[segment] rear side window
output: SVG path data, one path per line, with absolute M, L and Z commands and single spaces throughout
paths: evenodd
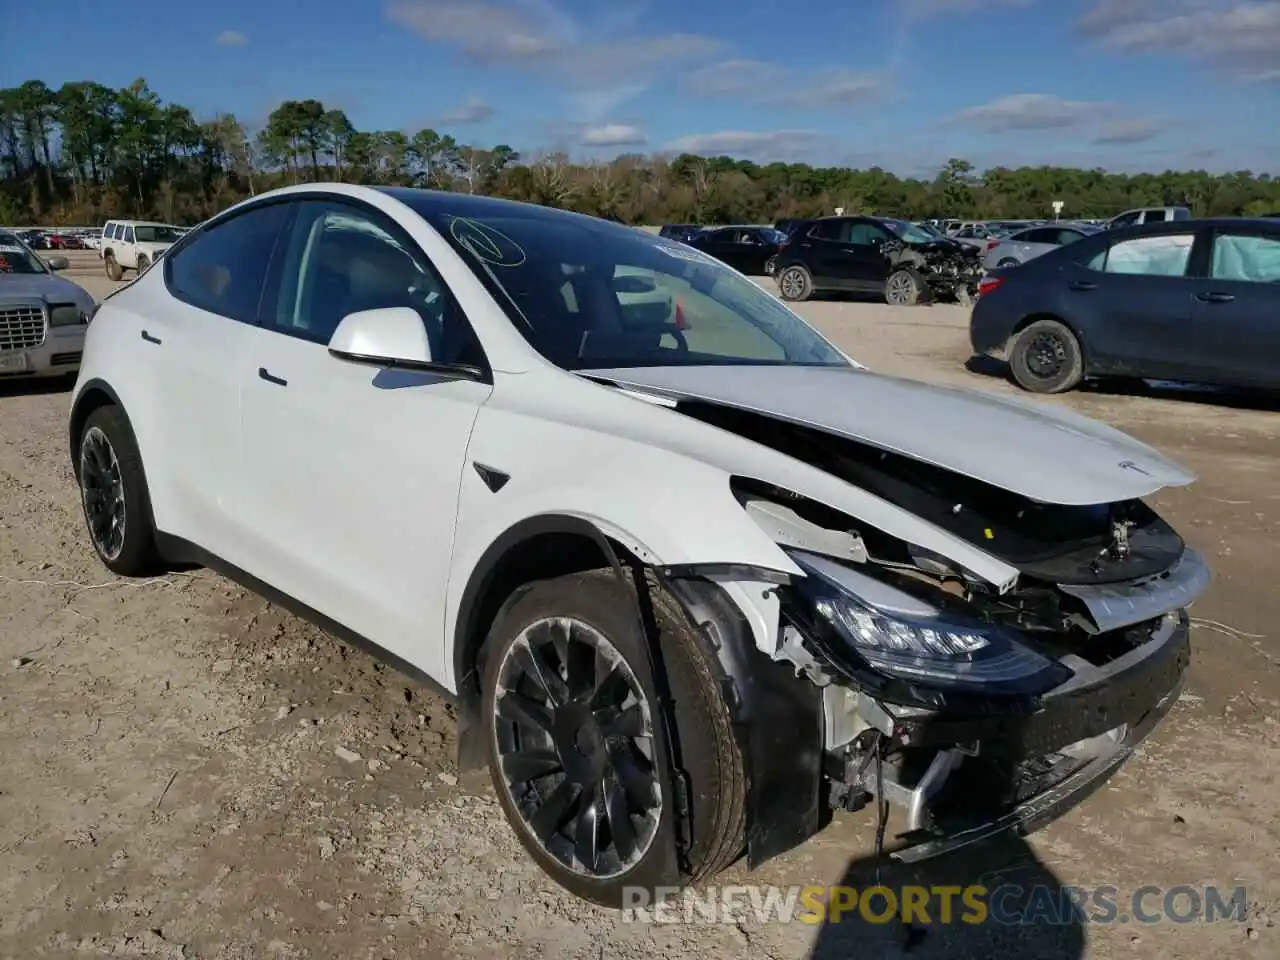
M 174 253 L 163 258 L 168 288 L 178 298 L 196 307 L 243 322 L 257 322 L 270 260 L 279 234 L 288 217 L 289 205 L 283 202 L 252 209 L 208 229 Z
M 847 235 L 847 222 L 839 220 L 832 219 L 819 221 L 810 231 L 810 236 L 823 240 L 840 241 Z
M 1167 219 L 1167 214 L 1165 210 L 1161 209 L 1151 210 L 1146 212 L 1143 222 L 1148 223 L 1165 222 Z
M 1086 264 L 1089 268 L 1113 274 L 1172 277 L 1181 277 L 1185 275 L 1194 239 L 1192 234 L 1169 234 L 1165 235 L 1136 237 L 1112 244 L 1109 248 L 1101 252 Z
M 1214 237 L 1210 276 L 1214 279 L 1273 284 L 1280 283 L 1280 238 L 1256 235 L 1219 234 Z

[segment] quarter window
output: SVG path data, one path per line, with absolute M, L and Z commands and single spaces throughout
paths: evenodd
M 308 201 L 302 202 L 287 239 L 273 324 L 279 332 L 327 345 L 342 318 L 357 311 L 405 306 L 418 312 L 426 328 L 433 357 L 443 364 L 484 365 L 480 346 L 455 301 L 417 246 L 392 221 L 362 208 L 334 201 Z
M 1136 237 L 1113 244 L 1086 263 L 1089 268 L 1115 274 L 1174 277 L 1181 277 L 1185 275 L 1194 239 L 1191 234 L 1169 234 L 1165 235 Z
M 177 251 L 163 257 L 168 287 L 175 296 L 199 308 L 234 319 L 253 323 L 259 320 L 259 307 L 266 284 L 268 267 L 277 238 L 288 216 L 288 204 L 278 203 L 267 206 L 254 208 L 213 226 Z
M 1212 279 L 1262 283 L 1280 283 L 1280 238 L 1255 235 L 1219 234 L 1214 237 L 1211 267 Z

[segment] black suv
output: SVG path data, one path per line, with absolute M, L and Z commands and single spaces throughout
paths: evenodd
M 681 242 L 686 242 L 704 230 L 703 226 L 688 224 L 667 224 L 660 227 L 659 236 Z
M 780 247 L 773 272 L 784 300 L 799 301 L 823 292 L 847 292 L 881 295 L 890 304 L 907 305 L 938 298 L 971 302 L 983 273 L 978 249 L 933 235 L 906 220 L 860 216 L 824 217 L 795 229 Z

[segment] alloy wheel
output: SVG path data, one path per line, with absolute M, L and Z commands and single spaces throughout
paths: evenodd
M 619 651 L 593 626 L 571 617 L 538 620 L 526 627 L 507 650 L 499 668 L 493 718 L 497 762 L 503 783 L 524 827 L 544 851 L 570 871 L 599 881 L 625 873 L 643 858 L 654 841 L 662 810 L 662 795 L 655 758 L 652 711 L 641 684 Z
M 899 273 L 891 277 L 888 284 L 886 300 L 893 305 L 903 305 L 909 303 L 914 289 L 914 284 L 910 276 L 904 273 Z
M 794 267 L 785 271 L 782 275 L 779 285 L 783 294 L 789 298 L 798 298 L 803 292 L 805 284 L 804 274 Z
M 124 547 L 127 516 L 124 487 L 120 462 L 106 434 L 96 426 L 86 431 L 80 446 L 80 484 L 85 515 L 93 543 L 105 560 L 112 561 L 119 557 Z

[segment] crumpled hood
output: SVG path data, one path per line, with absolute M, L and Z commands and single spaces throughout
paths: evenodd
M 605 379 L 634 390 L 680 399 L 700 400 L 767 415 L 856 440 L 947 469 L 1042 502 L 1069 505 L 1095 504 L 1144 497 L 1168 486 L 1182 486 L 1193 482 L 1196 476 L 1150 447 L 1109 426 L 1056 405 L 1026 401 L 989 392 L 922 383 L 854 369 L 789 366 L 635 367 L 631 368 L 583 371 L 594 379 Z
M 93 299 L 85 290 L 73 282 L 52 274 L 0 274 L 0 304 L 9 300 L 42 300 L 49 303 L 76 303 L 87 307 L 92 305 Z

